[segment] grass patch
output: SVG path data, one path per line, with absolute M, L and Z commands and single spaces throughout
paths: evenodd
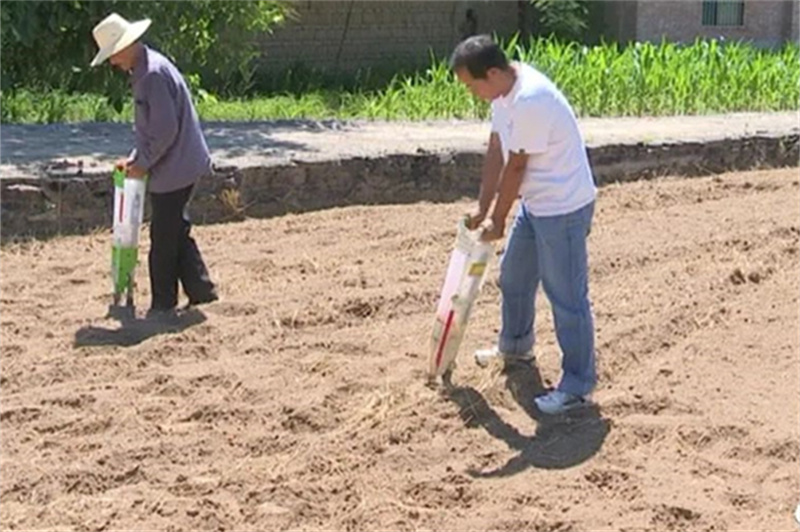
M 743 43 L 723 43 L 716 40 L 697 40 L 692 45 L 637 43 L 627 46 L 604 44 L 589 47 L 574 43 L 563 43 L 550 39 L 533 39 L 524 44 L 512 39 L 504 45 L 510 57 L 531 63 L 551 77 L 567 96 L 580 116 L 645 116 L 791 110 L 800 108 L 800 46 L 792 42 L 777 50 L 762 49 Z M 471 97 L 449 71 L 446 59 L 431 58 L 430 67 L 417 73 L 396 75 L 382 87 L 359 88 L 355 86 L 329 89 L 307 80 L 290 79 L 293 87 L 306 86 L 306 90 L 283 91 L 247 98 L 221 99 L 204 91 L 195 91 L 199 113 L 204 121 L 243 121 L 306 118 L 356 118 L 397 120 L 458 119 L 482 119 L 488 117 L 488 105 Z M 38 123 L 96 121 L 131 121 L 132 115 L 130 102 L 116 111 L 104 96 L 95 94 L 70 94 L 57 90 L 18 90 L 0 95 L 0 122 L 5 123 Z

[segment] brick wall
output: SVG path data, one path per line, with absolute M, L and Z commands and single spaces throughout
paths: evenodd
M 297 63 L 303 63 L 307 66 L 342 71 L 347 71 L 388 62 L 393 64 L 424 65 L 428 63 L 428 51 L 431 47 L 438 56 L 448 55 L 469 25 L 466 12 L 471 9 L 474 16 L 474 29 L 477 33 L 496 32 L 501 35 L 511 35 L 517 28 L 517 1 L 464 0 L 458 1 L 340 1 L 299 0 L 290 2 L 297 14 L 297 20 L 290 21 L 273 34 L 264 36 L 262 65 L 268 69 L 277 69 Z
M 602 33 L 607 40 L 615 40 L 623 43 L 636 40 L 636 35 L 638 4 L 638 0 L 603 0 Z
M 697 37 L 723 37 L 729 40 L 748 40 L 760 45 L 771 46 L 779 45 L 792 37 L 792 32 L 797 36 L 797 2 L 790 0 L 744 0 L 744 25 L 740 27 L 702 25 L 702 0 L 696 0 L 639 0 L 637 8 L 637 16 L 636 39 L 640 41 L 660 41 L 663 35 L 668 41 L 691 42 Z M 792 18 L 792 10 L 796 14 Z

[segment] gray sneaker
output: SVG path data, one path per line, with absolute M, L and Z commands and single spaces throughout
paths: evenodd
M 537 407 L 540 411 L 546 414 L 553 415 L 561 414 L 575 409 L 585 407 L 591 404 L 587 398 L 558 390 L 553 390 L 545 395 L 537 397 L 534 400 Z
M 484 368 L 488 366 L 493 359 L 501 360 L 506 364 L 531 364 L 536 361 L 532 350 L 522 354 L 513 354 L 500 351 L 498 345 L 487 349 L 482 349 L 475 351 L 474 356 L 476 364 L 480 367 Z

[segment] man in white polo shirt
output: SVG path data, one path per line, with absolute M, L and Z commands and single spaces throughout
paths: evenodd
M 501 49 L 486 34 L 467 38 L 456 47 L 450 62 L 453 71 L 475 96 L 491 102 L 492 130 L 483 169 L 478 208 L 469 217 L 470 229 L 481 228 L 483 239 L 489 241 L 503 238 L 507 216 L 517 197 L 521 198 L 519 209 L 512 225 L 500 266 L 500 287 L 502 295 L 502 326 L 497 347 L 476 352 L 476 361 L 483 366 L 493 356 L 501 357 L 505 362 L 533 362 L 535 296 L 540 282 L 552 305 L 557 339 L 562 352 L 562 377 L 556 389 L 535 399 L 538 410 L 548 414 L 557 414 L 585 404 L 596 383 L 593 318 L 588 293 L 587 239 L 593 215 L 596 190 L 585 147 L 573 110 L 562 93 L 546 76 L 529 65 L 509 62 Z

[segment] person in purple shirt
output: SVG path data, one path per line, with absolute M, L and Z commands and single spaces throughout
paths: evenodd
M 151 248 L 148 256 L 152 298 L 148 318 L 174 317 L 178 299 L 178 280 L 182 285 L 191 306 L 218 300 L 217 292 L 195 241 L 190 235 L 191 226 L 187 208 L 197 181 L 212 172 L 210 155 L 189 90 L 181 73 L 166 57 L 145 45 L 139 40 L 152 22 L 148 19 L 131 23 L 114 12 L 96 25 L 92 33 L 100 50 L 90 64 L 94 67 L 108 59 L 111 65 L 130 75 L 135 108 L 135 148 L 130 157 L 119 162 L 125 168 L 129 177 L 140 178 L 147 176 L 151 202 Z

